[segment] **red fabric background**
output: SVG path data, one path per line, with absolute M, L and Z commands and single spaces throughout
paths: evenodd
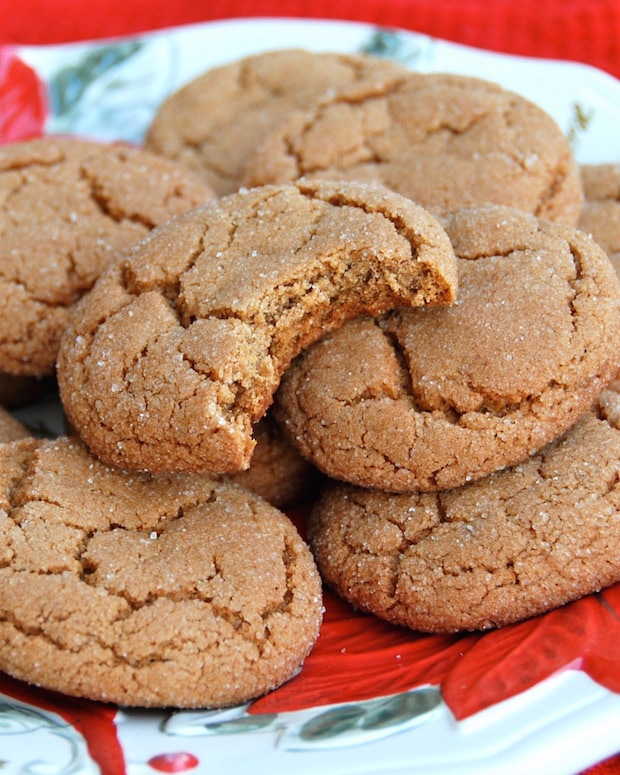
M 279 16 L 353 20 L 406 28 L 449 40 L 501 52 L 540 57 L 570 59 L 596 66 L 620 79 L 620 0 L 212 0 L 208 3 L 203 0 L 123 0 L 99 0 L 85 5 L 81 0 L 30 0 L 26 3 L 17 3 L 13 0 L 0 0 L 0 43 L 48 44 L 128 34 L 170 26 L 224 18 L 256 16 Z M 589 770 L 587 775 L 620 775 L 620 755 Z
M 41 43 L 62 42 L 79 39 L 110 36 L 211 19 L 250 16 L 283 16 L 349 19 L 403 27 L 467 44 L 504 52 L 547 57 L 572 59 L 595 65 L 620 78 L 620 2 L 616 0 L 210 0 L 180 0 L 174 3 L 167 0 L 100 0 L 86 5 L 78 0 L 30 0 L 26 3 L 16 3 L 12 0 L 0 0 L 0 42 Z

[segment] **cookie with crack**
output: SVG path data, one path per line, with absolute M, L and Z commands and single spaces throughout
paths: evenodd
M 22 392 L 28 379 L 53 375 L 59 340 L 75 304 L 119 251 L 140 240 L 156 225 L 213 197 L 213 192 L 201 181 L 183 168 L 142 150 L 65 137 L 46 137 L 3 146 L 0 150 L 0 290 L 3 300 L 0 316 L 0 375 L 9 383 L 15 377 Z
M 542 613 L 610 585 L 620 580 L 620 395 L 606 390 L 593 411 L 588 411 L 571 430 L 524 462 L 457 489 L 435 493 L 385 493 L 332 482 L 315 506 L 308 525 L 308 539 L 325 582 L 357 608 L 415 630 L 442 633 L 498 627 Z
M 407 72 L 386 81 L 348 92 L 346 88 L 320 101 L 312 108 L 289 115 L 262 141 L 248 160 L 242 183 L 248 186 L 293 180 L 301 176 L 342 179 L 377 180 L 439 214 L 459 207 L 493 203 L 512 206 L 546 218 L 576 226 L 583 202 L 579 171 L 568 140 L 548 113 L 526 99 L 491 82 L 464 76 Z
M 0 669 L 18 679 L 70 695 L 128 706 L 157 707 L 220 707 L 239 704 L 270 691 L 297 672 L 318 636 L 322 607 L 320 578 L 308 548 L 289 519 L 262 499 L 232 484 L 219 483 L 200 475 L 153 476 L 108 467 L 90 455 L 80 440 L 61 437 L 53 441 L 20 441 L 0 446 L 0 532 L 2 536 L 2 561 L 0 565 Z
M 147 149 L 178 162 L 200 175 L 220 196 L 239 190 L 241 175 L 248 157 L 262 138 L 291 111 L 309 107 L 320 97 L 334 90 L 370 81 L 379 83 L 386 77 L 404 69 L 394 62 L 370 56 L 325 52 L 313 52 L 301 49 L 282 49 L 255 54 L 212 69 L 194 79 L 168 97 L 157 110 L 146 136 L 145 145 Z
M 112 464 L 155 471 L 186 470 L 229 474 L 248 467 L 254 444 L 251 427 L 266 413 L 283 372 L 301 349 L 357 314 L 379 314 L 394 307 L 453 301 L 456 281 L 455 257 L 448 236 L 435 218 L 409 200 L 380 186 L 367 184 L 300 181 L 295 184 L 263 187 L 228 195 L 179 217 L 154 231 L 104 274 L 83 301 L 61 341 L 57 371 L 61 397 L 70 423 L 98 456 Z
M 458 211 L 443 221 L 457 256 L 460 294 L 452 307 L 397 310 L 378 319 L 362 318 L 352 321 L 302 353 L 283 378 L 276 400 L 276 416 L 292 443 L 323 472 L 354 484 L 393 491 L 436 490 L 454 487 L 520 461 L 562 433 L 584 413 L 616 372 L 620 355 L 620 285 L 608 258 L 597 244 L 577 229 L 537 218 L 522 211 L 495 205 Z

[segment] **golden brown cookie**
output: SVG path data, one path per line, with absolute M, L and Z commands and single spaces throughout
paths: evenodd
M 325 581 L 356 607 L 415 630 L 438 632 L 484 629 L 504 625 L 539 614 L 620 580 L 620 395 L 606 390 L 595 411 L 588 412 L 569 432 L 523 463 L 457 489 L 435 493 L 391 494 L 332 483 L 315 507 L 308 526 L 309 540 Z
M 171 221 L 153 232 L 101 278 L 79 307 L 62 341 L 58 363 L 59 390 L 70 422 L 96 455 L 113 464 L 151 470 L 198 470 L 227 474 L 247 467 L 253 450 L 252 425 L 265 414 L 285 368 L 302 348 L 356 314 L 378 314 L 393 307 L 453 301 L 456 281 L 455 259 L 448 237 L 435 219 L 408 199 L 376 185 L 316 181 L 242 191 L 215 201 Z
M 0 443 L 4 443 L 28 437 L 32 435 L 28 429 L 17 419 L 7 411 L 0 407 Z
M 377 320 L 362 318 L 352 321 L 301 354 L 283 378 L 276 401 L 277 418 L 293 444 L 321 470 L 333 477 L 359 485 L 394 491 L 447 489 L 479 478 L 499 468 L 519 462 L 567 429 L 590 405 L 615 374 L 620 358 L 620 287 L 611 264 L 600 247 L 580 231 L 504 206 L 490 206 L 459 210 L 444 221 L 458 259 L 459 297 L 452 307 L 397 310 Z
M 369 56 L 290 49 L 283 49 L 256 54 L 210 70 L 196 78 L 171 95 L 158 109 L 147 134 L 145 145 L 147 149 L 179 162 L 200 175 L 220 195 L 232 193 L 239 188 L 241 174 L 248 156 L 266 133 L 276 126 L 290 111 L 310 106 L 317 98 L 334 90 L 367 81 L 380 82 L 387 76 L 404 69 L 394 62 Z
M 592 235 L 608 254 L 618 274 L 620 275 L 620 164 L 610 164 L 598 164 L 582 165 L 581 171 L 585 200 L 579 226 L 584 231 Z
M 318 636 L 322 608 L 320 579 L 309 550 L 288 518 L 263 500 L 234 485 L 192 475 L 159 477 L 105 467 L 76 439 L 64 437 L 48 442 L 26 441 L 0 445 L 0 532 L 2 536 L 0 575 L 0 669 L 22 680 L 70 695 L 133 706 L 219 707 L 241 703 L 267 692 L 292 676 L 299 668 Z
M 272 416 L 268 414 L 257 423 L 253 430 L 256 443 L 251 459 L 249 468 L 240 472 L 227 475 L 226 479 L 243 486 L 262 497 L 277 508 L 286 508 L 313 500 L 320 490 L 321 478 L 316 468 L 300 454 L 296 447 L 292 445 Z
M 243 185 L 279 183 L 302 176 L 344 179 L 377 180 L 439 214 L 452 209 L 491 202 L 520 208 L 536 215 L 576 226 L 583 202 L 579 171 L 568 141 L 551 117 L 537 106 L 518 95 L 489 82 L 463 76 L 409 72 L 363 89 L 341 90 L 310 109 L 289 115 L 262 141 L 247 162 Z
M 53 375 L 59 338 L 75 303 L 120 250 L 140 240 L 155 226 L 213 196 L 205 184 L 177 165 L 141 150 L 63 137 L 48 137 L 0 147 L 0 292 L 3 302 L 0 312 L 0 373 L 18 376 Z

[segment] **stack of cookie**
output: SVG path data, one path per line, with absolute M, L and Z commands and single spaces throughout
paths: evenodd
M 566 139 L 543 110 L 491 83 L 459 76 L 414 74 L 395 64 L 363 56 L 278 50 L 213 69 L 170 97 L 156 115 L 143 149 L 110 148 L 68 138 L 39 140 L 0 150 L 2 277 L 9 301 L 0 326 L 0 369 L 11 386 L 56 376 L 71 435 L 47 441 L 28 438 L 0 444 L 2 555 L 0 609 L 0 668 L 19 678 L 71 694 L 128 705 L 223 706 L 247 701 L 279 685 L 299 669 L 320 632 L 322 580 L 360 609 L 417 630 L 447 632 L 498 626 L 543 612 L 620 579 L 620 396 L 608 389 L 620 366 L 620 284 L 606 251 L 586 234 L 582 176 Z M 306 544 L 281 510 L 302 497 L 312 500 Z
M 340 83 L 305 106 L 279 97 L 283 109 L 241 130 L 244 138 L 234 165 L 234 183 L 249 187 L 321 180 L 377 182 L 423 205 L 442 222 L 458 260 L 458 300 L 450 307 L 401 308 L 381 316 L 360 316 L 305 350 L 285 373 L 275 401 L 275 416 L 293 446 L 329 479 L 310 516 L 307 535 L 325 581 L 357 607 L 411 628 L 437 632 L 494 627 L 534 615 L 620 579 L 620 537 L 614 487 L 618 472 L 617 396 L 606 390 L 617 372 L 620 352 L 617 276 L 609 260 L 618 248 L 619 167 L 613 165 L 578 168 L 567 140 L 545 112 L 518 96 L 486 81 L 445 74 L 426 75 L 396 70 L 372 74 L 367 66 L 362 80 Z M 201 130 L 199 117 L 224 83 L 237 113 L 265 112 L 285 73 L 328 59 L 286 50 L 253 57 L 207 73 L 170 98 L 157 114 L 146 142 L 153 151 L 183 161 L 217 188 L 213 159 L 221 157 L 209 123 Z M 229 83 L 243 84 L 243 104 Z

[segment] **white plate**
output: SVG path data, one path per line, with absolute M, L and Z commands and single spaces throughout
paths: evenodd
M 357 614 L 328 596 L 328 621 L 300 676 L 272 695 L 285 698 L 272 715 L 255 715 L 245 707 L 221 712 L 149 712 L 120 710 L 37 692 L 0 676 L 0 767 L 3 773 L 93 773 L 137 775 L 162 771 L 235 774 L 257 771 L 304 775 L 421 774 L 462 775 L 535 772 L 570 775 L 620 750 L 620 654 L 608 645 L 620 642 L 620 593 L 613 587 L 610 595 L 595 596 L 533 621 L 490 634 L 442 639 L 415 635 Z M 579 162 L 620 161 L 620 83 L 604 73 L 582 65 L 492 54 L 407 32 L 379 30 L 366 25 L 341 22 L 257 19 L 201 24 L 129 38 L 49 47 L 17 47 L 10 52 L 36 71 L 50 100 L 44 128 L 49 133 L 68 132 L 109 140 L 141 141 L 156 107 L 166 95 L 205 69 L 266 49 L 301 46 L 316 51 L 370 51 L 397 58 L 416 70 L 454 72 L 492 79 L 542 105 L 571 138 Z M 304 710 L 294 707 L 302 693 L 306 699 Z

